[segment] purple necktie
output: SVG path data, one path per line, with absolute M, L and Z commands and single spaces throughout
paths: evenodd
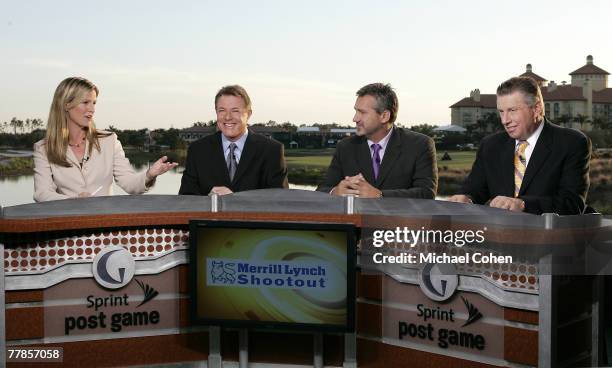
M 377 180 L 379 174 L 381 163 L 381 161 L 379 153 L 382 147 L 378 144 L 372 144 L 371 146 L 373 150 L 372 164 L 373 166 L 374 175 L 374 179 Z

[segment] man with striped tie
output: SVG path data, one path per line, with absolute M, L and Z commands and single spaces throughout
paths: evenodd
M 284 156 L 284 149 L 282 144 L 268 137 L 247 130 L 247 123 L 252 114 L 251 101 L 249 96 L 244 88 L 238 85 L 230 85 L 220 89 L 215 97 L 215 105 L 218 132 L 205 137 L 193 143 L 189 146 L 179 194 L 190 195 L 206 195 L 213 193 L 224 195 L 247 190 L 271 188 L 287 188 L 287 173 Z
M 394 197 L 405 197 L 434 199 L 437 188 L 437 175 L 435 145 L 432 139 L 422 134 L 399 128 L 394 126 L 398 111 L 398 99 L 390 84 L 371 83 L 358 90 L 353 121 L 356 125 L 356 136 L 349 137 L 339 142 L 323 182 L 316 189 L 334 195 L 345 195 L 350 194 L 365 198 Z
M 536 214 L 547 213 L 557 213 L 561 215 L 581 214 L 584 210 L 589 184 L 589 164 L 591 153 L 591 142 L 581 131 L 560 127 L 553 124 L 544 117 L 543 98 L 538 84 L 530 77 L 515 77 L 504 82 L 497 88 L 497 105 L 504 131 L 487 137 L 482 140 L 471 172 L 463 186 L 462 193 L 451 197 L 451 201 L 466 203 L 487 204 L 493 207 Z

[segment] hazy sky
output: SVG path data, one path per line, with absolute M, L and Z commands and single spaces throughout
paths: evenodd
M 533 64 L 534 72 L 550 80 L 569 80 L 568 73 L 585 64 L 586 55 L 593 54 L 595 65 L 612 72 L 612 52 L 609 22 L 612 11 L 612 1 L 340 1 L 107 1 L 103 2 L 0 0 L 0 122 L 16 117 L 46 119 L 53 92 L 59 82 L 67 76 L 85 76 L 100 87 L 96 119 L 98 127 L 104 128 L 111 124 L 122 129 L 190 126 L 194 121 L 206 121 L 215 118 L 213 100 L 215 93 L 223 84 L 242 84 L 252 97 L 254 113 L 251 122 L 288 121 L 295 123 L 351 123 L 355 91 L 363 85 L 375 81 L 390 82 L 396 89 L 400 102 L 399 123 L 450 123 L 450 105 L 469 94 L 470 89 L 479 88 L 482 93 L 493 93 L 500 81 L 523 72 L 527 63 Z

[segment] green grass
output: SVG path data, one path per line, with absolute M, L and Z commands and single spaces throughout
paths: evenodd
M 323 150 L 286 150 L 286 160 L 288 167 L 327 168 L 333 155 L 333 149 L 327 149 Z M 442 170 L 445 166 L 448 169 L 471 169 L 476 153 L 475 151 L 442 151 L 437 154 L 438 165 Z M 441 159 L 445 152 L 449 153 L 451 160 L 441 161 Z
M 437 163 L 439 168 L 447 167 L 449 169 L 471 169 L 473 163 L 476 155 L 476 151 L 439 151 L 437 153 Z M 451 158 L 451 160 L 441 161 L 441 159 L 445 152 L 447 152 Z
M 130 161 L 133 165 L 138 166 L 146 165 L 148 163 L 157 161 L 161 156 L 167 155 L 170 161 L 177 162 L 184 167 L 186 155 L 186 150 L 182 149 L 175 150 L 171 150 L 156 152 L 145 152 L 135 149 L 125 149 L 124 151 L 126 156 Z
M 286 157 L 317 156 L 327 156 L 332 157 L 335 150 L 334 148 L 325 148 L 323 149 L 285 149 L 285 155 Z
M 329 155 L 327 156 L 300 156 L 296 157 L 292 156 L 286 156 L 286 162 L 288 167 L 301 167 L 318 168 L 322 168 L 326 169 L 329 165 L 333 156 Z
M 17 157 L 4 160 L 0 164 L 0 176 L 17 175 L 25 175 L 33 173 L 33 157 Z

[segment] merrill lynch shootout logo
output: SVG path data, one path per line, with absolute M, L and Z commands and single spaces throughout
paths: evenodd
M 225 286 L 257 288 L 262 287 L 297 289 L 326 289 L 327 285 L 327 276 L 329 272 L 329 266 L 326 262 L 308 263 L 284 261 L 261 261 L 215 258 L 207 258 L 207 286 Z

